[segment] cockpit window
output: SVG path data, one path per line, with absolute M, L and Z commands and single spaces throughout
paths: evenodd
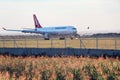
M 75 30 L 77 29 L 75 28 L 71 28 Z

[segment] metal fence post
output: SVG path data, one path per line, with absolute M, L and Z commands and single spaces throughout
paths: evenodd
M 81 42 L 81 38 L 79 38 L 80 40 L 80 48 L 82 48 Z
M 13 41 L 14 49 L 15 47 L 15 38 Z
M 115 51 L 117 48 L 117 39 L 115 37 Z
M 3 44 L 3 53 L 5 52 L 5 48 L 4 50 L 5 46 L 5 42 L 2 38 Z
M 37 49 L 38 47 L 38 37 L 37 39 Z
M 53 48 L 53 40 L 51 38 L 51 48 Z
M 86 48 L 84 44 L 80 38 L 80 45 L 81 49 L 83 46 L 85 50 Z
M 96 38 L 96 49 L 98 49 L 98 38 Z
M 66 37 L 65 39 L 65 49 L 66 47 Z
M 25 39 L 25 45 L 24 45 L 26 49 L 26 37 Z

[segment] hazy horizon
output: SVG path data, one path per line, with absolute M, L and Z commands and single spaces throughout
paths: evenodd
M 120 33 L 120 1 L 118 0 L 73 0 L 75 1 L 71 0 L 43 0 L 19 0 L 21 1 L 15 0 L 3 0 L 5 1 L 0 1 L 0 8 L 1 12 L 0 19 L 0 27 L 1 25 L 0 31 L 0 35 L 5 34 L 20 34 L 16 32 L 11 32 L 3 31 L 2 28 L 3 27 L 11 29 L 31 28 L 34 28 L 34 24 L 32 15 L 35 14 L 36 14 L 38 19 L 42 26 L 61 26 L 70 25 L 74 26 L 78 29 L 78 33 L 82 34 L 97 33 L 113 32 Z M 89 27 L 89 29 L 86 28 Z

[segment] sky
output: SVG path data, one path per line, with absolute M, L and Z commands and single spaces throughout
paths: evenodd
M 65 26 L 69 25 L 74 26 L 78 29 L 78 33 L 83 34 L 96 33 L 109 32 L 113 32 L 120 33 L 120 0 L 0 0 L 0 35 L 7 34 L 18 34 L 20 33 L 13 32 L 9 32 L 2 30 L 2 26 L 3 27 L 10 29 L 17 29 L 30 28 L 34 28 L 33 15 L 35 13 L 39 21 L 43 27 L 56 26 Z M 89 27 L 89 29 L 86 28 Z

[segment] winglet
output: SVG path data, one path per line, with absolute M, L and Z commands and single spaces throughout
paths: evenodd
M 33 14 L 34 24 L 35 24 L 35 28 L 42 28 L 42 27 L 39 22 L 35 14 Z
M 5 30 L 7 29 L 3 27 L 2 29 Z

